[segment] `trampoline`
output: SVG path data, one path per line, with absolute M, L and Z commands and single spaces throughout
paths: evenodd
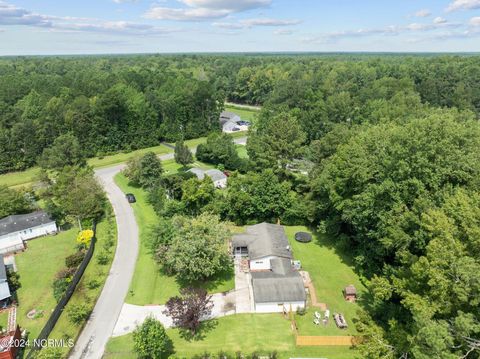
M 295 240 L 302 243 L 307 243 L 312 241 L 312 236 L 310 233 L 304 232 L 297 232 L 295 235 Z

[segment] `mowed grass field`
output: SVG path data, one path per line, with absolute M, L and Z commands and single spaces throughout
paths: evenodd
M 77 229 L 73 228 L 58 234 L 34 239 L 27 242 L 27 250 L 16 255 L 15 259 L 17 266 L 21 287 L 17 292 L 19 305 L 17 315 L 17 321 L 20 326 L 26 328 L 30 334 L 30 338 L 36 337 L 40 332 L 50 315 L 56 303 L 53 293 L 52 284 L 58 271 L 65 267 L 65 258 L 75 252 Z M 43 311 L 43 316 L 35 319 L 27 319 L 27 313 L 33 309 L 39 311 Z
M 251 109 L 242 108 L 232 105 L 225 105 L 225 111 L 232 112 L 237 114 L 242 118 L 240 119 L 245 120 L 254 123 L 256 122 L 256 118 L 258 114 L 259 111 Z
M 307 312 L 304 316 L 296 315 L 296 319 L 300 335 L 354 335 L 356 332 L 353 320 L 356 316 L 356 312 L 359 308 L 358 303 L 350 303 L 344 299 L 342 291 L 348 284 L 354 284 L 360 295 L 365 289 L 350 263 L 347 256 L 336 248 L 325 236 L 318 234 L 314 234 L 312 242 L 308 243 L 301 243 L 294 240 L 294 236 L 296 232 L 302 231 L 311 232 L 306 228 L 301 226 L 285 227 L 293 253 L 294 259 L 301 261 L 303 270 L 308 271 L 316 289 L 317 298 L 318 302 L 326 303 L 331 312 L 330 320 L 327 326 L 319 325 L 318 326 L 313 323 L 313 316 L 315 311 L 319 311 L 319 308 L 312 308 L 310 305 Z M 335 324 L 333 317 L 333 313 L 342 313 L 345 317 L 348 325 L 348 329 L 338 329 Z
M 266 354 L 276 351 L 279 358 L 306 357 L 337 359 L 353 359 L 355 351 L 347 347 L 296 347 L 294 336 L 290 327 L 290 322 L 278 314 L 243 314 L 220 318 L 208 323 L 208 328 L 201 332 L 202 339 L 188 341 L 182 338 L 178 329 L 168 329 L 167 333 L 173 342 L 175 352 L 170 358 L 188 358 L 207 352 L 214 355 L 221 351 L 226 352 L 232 356 L 239 351 L 246 355 L 256 352 L 260 354 Z M 133 335 L 129 335 L 113 338 L 108 342 L 104 358 L 113 359 L 125 359 L 135 357 L 133 349 Z
M 153 208 L 148 202 L 147 198 L 147 194 L 143 189 L 135 187 L 129 185 L 128 180 L 124 175 L 120 173 L 115 178 L 116 183 L 124 193 L 133 193 L 137 201 L 132 205 L 139 228 L 140 244 L 139 254 L 135 271 L 126 300 L 127 303 L 139 305 L 159 304 L 163 304 L 171 297 L 179 293 L 180 285 L 174 276 L 168 276 L 163 273 L 160 268 L 154 260 L 148 249 L 147 245 L 150 228 L 158 221 L 158 217 Z M 233 289 L 234 285 L 234 275 L 229 275 L 206 284 L 207 289 L 212 293 L 223 292 Z
M 98 168 L 112 166 L 117 164 L 126 162 L 133 157 L 142 155 L 148 152 L 153 152 L 159 155 L 161 155 L 174 152 L 174 150 L 164 145 L 158 145 L 158 146 L 146 148 L 130 152 L 121 152 L 116 154 L 88 159 L 87 163 L 94 168 Z M 33 167 L 24 171 L 8 173 L 6 174 L 0 175 L 0 186 L 2 185 L 10 187 L 14 187 L 27 186 L 33 184 L 37 179 L 40 169 L 39 167 Z

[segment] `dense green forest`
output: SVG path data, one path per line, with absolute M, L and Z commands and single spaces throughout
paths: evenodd
M 59 135 L 70 133 L 76 137 L 88 156 L 100 155 L 121 150 L 129 150 L 156 145 L 161 139 L 172 140 L 200 137 L 218 128 L 217 120 L 225 99 L 240 103 L 257 104 L 285 109 L 292 112 L 299 120 L 309 142 L 318 139 L 331 130 L 333 124 L 348 121 L 354 123 L 377 122 L 392 118 L 406 118 L 422 111 L 426 105 L 480 111 L 480 65 L 477 57 L 331 56 L 146 56 L 53 58 L 0 58 L 0 173 L 24 169 L 35 164 L 44 149 L 49 147 Z
M 84 163 L 84 157 L 151 146 L 162 140 L 175 141 L 209 135 L 207 143 L 198 149 L 201 160 L 232 171 L 227 191 L 214 191 L 213 185 L 177 174 L 138 183 L 149 190 L 149 199 L 162 217 L 177 215 L 194 216 L 209 212 L 238 224 L 266 221 L 309 225 L 335 239 L 337 245 L 346 247 L 370 292 L 359 300 L 363 309 L 356 324 L 363 338 L 359 346 L 362 358 L 480 358 L 480 56 L 383 56 L 341 55 L 332 56 L 174 55 L 164 56 L 89 57 L 77 58 L 16 58 L 0 60 L 0 173 L 23 169 L 39 163 L 47 168 L 59 168 L 57 152 L 69 152 L 78 160 L 61 162 L 72 166 Z M 218 117 L 225 100 L 263 106 L 247 141 L 248 159 L 238 159 L 232 139 L 212 132 L 219 131 Z M 162 173 L 161 164 L 151 156 L 135 162 L 135 173 Z

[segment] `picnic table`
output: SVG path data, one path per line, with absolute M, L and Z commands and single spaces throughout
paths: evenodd
M 346 321 L 343 315 L 344 314 L 335 313 L 334 315 L 334 319 L 336 324 L 338 328 L 343 329 L 348 328 L 347 322 Z

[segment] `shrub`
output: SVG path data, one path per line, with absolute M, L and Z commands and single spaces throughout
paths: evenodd
M 65 263 L 68 268 L 77 268 L 83 260 L 85 256 L 85 254 L 83 251 L 79 251 L 77 252 L 67 257 L 66 256 Z
M 64 278 L 57 278 L 53 283 L 53 295 L 58 303 L 66 291 L 69 285 L 69 282 Z
M 94 233 L 92 230 L 88 229 L 89 230 L 84 230 L 79 233 L 77 237 L 77 242 L 86 248 L 87 247 L 89 246 L 92 238 L 93 238 L 94 234 Z
M 87 284 L 88 289 L 92 290 L 97 288 L 100 287 L 101 282 L 96 279 L 91 279 L 93 280 L 90 280 Z
M 298 313 L 296 314 L 302 316 L 306 314 L 306 308 L 302 307 L 304 308 L 300 307 L 297 307 L 296 313 Z
M 89 317 L 90 313 L 90 309 L 87 304 L 74 304 L 67 309 L 67 315 L 71 323 L 75 325 L 79 325 L 81 324 Z
M 152 317 L 148 317 L 133 333 L 134 349 L 139 358 L 160 359 L 168 357 L 171 352 L 172 352 L 173 346 L 172 342 L 168 336 L 161 322 Z
M 97 257 L 97 263 L 100 265 L 105 265 L 109 263 L 110 256 L 104 251 L 103 251 L 99 253 Z
M 76 270 L 76 268 L 63 268 L 57 272 L 55 278 L 58 279 L 69 279 L 75 274 Z

